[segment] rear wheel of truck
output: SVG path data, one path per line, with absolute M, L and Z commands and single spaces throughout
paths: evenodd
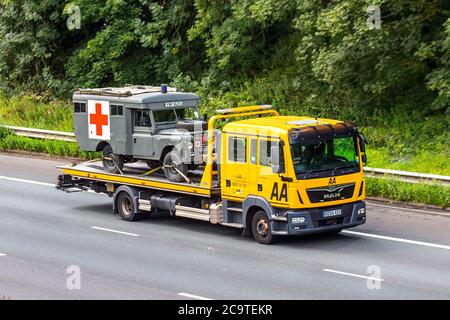
M 252 232 L 255 240 L 259 243 L 267 245 L 273 243 L 274 239 L 271 229 L 269 220 L 267 215 L 264 211 L 260 210 L 255 213 L 252 220 Z
M 118 211 L 122 219 L 128 221 L 133 221 L 139 219 L 139 214 L 134 213 L 136 212 L 135 207 L 133 200 L 130 195 L 126 192 L 120 192 L 117 198 L 117 202 L 116 203 Z
M 102 161 L 104 169 L 108 172 L 117 174 L 120 173 L 123 168 L 124 164 L 124 162 L 123 158 L 119 155 L 114 154 L 111 146 L 108 144 L 103 148 L 102 153 Z
M 182 175 L 186 176 L 188 169 L 188 165 L 183 163 L 180 156 L 176 151 L 173 150 L 165 155 L 163 163 L 164 163 L 164 172 L 166 176 L 170 181 L 177 182 L 182 182 L 186 180 Z

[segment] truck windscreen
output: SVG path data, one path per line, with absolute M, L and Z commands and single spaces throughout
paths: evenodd
M 307 179 L 309 175 L 320 172 L 329 175 L 331 170 L 332 175 L 335 175 L 354 172 L 359 170 L 359 162 L 358 151 L 356 141 L 356 137 L 350 136 L 352 137 L 342 137 L 320 142 L 315 144 L 291 144 L 291 156 L 292 154 L 294 168 L 297 176 L 305 175 Z

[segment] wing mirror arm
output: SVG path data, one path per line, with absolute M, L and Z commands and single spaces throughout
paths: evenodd
M 358 134 L 359 139 L 359 143 L 361 152 L 362 153 L 361 158 L 363 166 L 365 166 L 367 163 L 367 158 L 366 154 L 365 145 L 369 143 L 368 142 L 364 135 L 361 133 Z

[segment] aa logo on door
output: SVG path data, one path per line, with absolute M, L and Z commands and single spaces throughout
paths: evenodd
M 271 193 L 271 200 L 283 201 L 287 202 L 287 184 L 283 183 L 280 190 L 278 183 L 279 182 L 275 182 Z

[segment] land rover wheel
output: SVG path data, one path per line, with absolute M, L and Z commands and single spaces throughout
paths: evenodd
M 259 243 L 268 245 L 273 242 L 274 238 L 271 231 L 270 222 L 267 215 L 264 211 L 260 210 L 255 213 L 252 220 L 252 232 L 255 240 Z
M 167 178 L 171 181 L 176 182 L 180 182 L 184 181 L 187 174 L 188 169 L 188 165 L 183 163 L 180 156 L 176 151 L 172 150 L 172 151 L 166 154 L 163 161 L 164 165 L 164 172 Z
M 108 172 L 117 174 L 120 173 L 123 168 L 124 164 L 124 162 L 123 158 L 119 155 L 114 154 L 111 145 L 107 145 L 103 148 L 102 153 L 102 160 L 104 169 Z
M 123 191 L 118 194 L 116 205 L 117 203 L 117 209 L 122 219 L 128 221 L 133 221 L 139 219 L 139 214 L 135 213 L 135 206 L 133 200 L 130 195 L 126 192 Z

